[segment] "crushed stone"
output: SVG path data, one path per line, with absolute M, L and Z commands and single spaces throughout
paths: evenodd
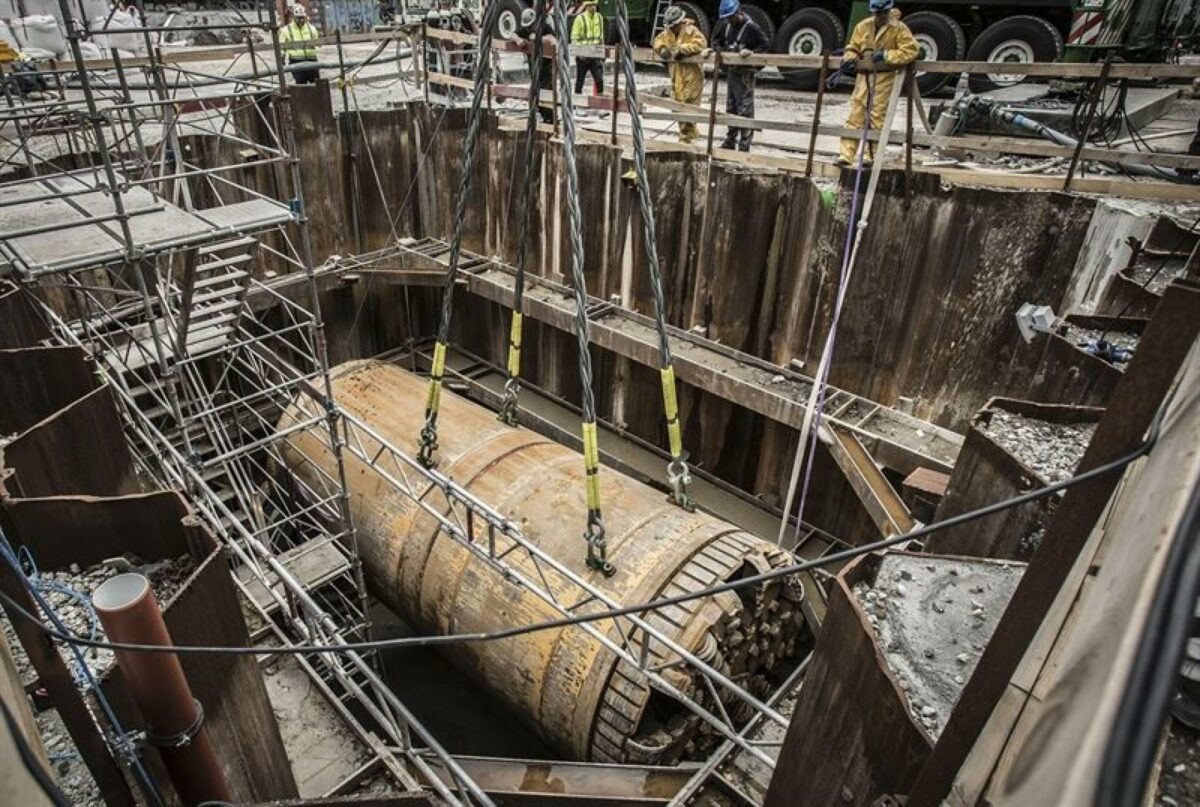
M 70 803 L 79 807 L 103 807 L 104 802 L 99 789 L 60 717 L 55 710 L 50 709 L 37 714 L 36 721 L 57 784 Z
M 953 559 L 905 554 L 888 554 L 882 559 L 873 584 L 862 581 L 852 590 L 879 640 L 879 644 L 900 688 L 905 692 L 912 718 L 935 742 L 974 669 L 1024 571 L 1025 564 L 1010 561 Z
M 984 433 L 1029 468 L 1044 482 L 1052 483 L 1071 477 L 1084 453 L 1096 428 L 1096 423 L 1054 423 L 996 409 L 981 427 Z
M 130 555 L 109 559 L 85 569 L 75 564 L 66 569 L 40 572 L 37 578 L 45 584 L 42 593 L 58 617 L 71 632 L 86 637 L 92 637 L 101 640 L 106 636 L 98 620 L 93 622 L 90 604 L 91 593 L 104 582 L 122 572 L 138 572 L 148 578 L 161 608 L 180 590 L 195 568 L 195 562 L 189 554 L 178 558 L 146 562 Z M 3 629 L 12 649 L 13 661 L 26 686 L 36 680 L 37 675 L 8 619 L 3 619 Z M 116 662 L 112 651 L 96 648 L 84 649 L 84 656 L 93 675 L 99 679 L 104 677 Z M 67 648 L 59 647 L 67 666 L 73 668 L 75 663 L 74 655 Z M 68 590 L 84 595 L 82 601 L 71 595 Z

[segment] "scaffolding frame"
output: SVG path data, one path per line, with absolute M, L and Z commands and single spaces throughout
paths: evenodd
M 86 347 L 115 396 L 138 473 L 160 485 L 185 490 L 195 512 L 226 547 L 235 583 L 258 622 L 254 639 L 273 645 L 345 645 L 370 639 L 369 605 L 346 490 L 342 452 L 346 432 L 330 387 L 329 364 L 291 121 L 291 102 L 274 4 L 258 4 L 256 22 L 194 28 L 267 32 L 274 64 L 271 72 L 249 78 L 220 76 L 168 64 L 150 35 L 168 30 L 150 25 L 121 31 L 142 36 L 147 57 L 137 61 L 144 80 L 134 83 L 118 52 L 107 65 L 86 62 L 79 44 L 86 30 L 60 0 L 72 60 L 68 68 L 54 62 L 32 74 L 54 93 L 49 100 L 18 99 L 5 80 L 0 137 L 10 150 L 0 167 L 18 176 L 0 183 L 0 220 L 34 219 L 34 224 L 0 230 L 0 273 L 10 275 L 37 303 L 58 342 Z M 492 804 L 489 798 L 386 684 L 375 654 L 350 650 L 298 657 L 301 666 L 354 734 L 403 789 L 432 791 L 449 804 Z M 298 432 L 316 433 L 335 455 L 337 471 L 305 485 L 285 463 L 279 447 Z M 307 297 L 299 304 L 255 277 L 254 268 L 270 259 L 305 277 Z M 274 171 L 282 199 L 274 199 L 237 180 L 243 170 Z M 314 415 L 281 431 L 275 427 L 285 407 L 305 395 L 315 403 Z M 200 134 L 224 160 L 190 159 L 184 143 L 188 134 Z M 291 565 L 304 556 L 321 559 L 321 576 L 302 578 Z M 251 294 L 269 304 L 252 308 L 246 300 Z M 52 212 L 36 217 L 39 204 Z

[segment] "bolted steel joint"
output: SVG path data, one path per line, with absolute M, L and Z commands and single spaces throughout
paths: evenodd
M 506 381 L 504 388 L 504 398 L 497 416 L 498 420 L 510 426 L 519 426 L 518 403 L 519 381 L 513 377 Z

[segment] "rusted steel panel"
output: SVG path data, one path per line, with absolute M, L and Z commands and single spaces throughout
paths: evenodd
M 505 427 L 489 412 L 445 390 L 441 400 L 439 469 L 522 526 L 526 538 L 619 601 L 634 603 L 787 563 L 787 554 L 706 514 L 684 512 L 656 491 L 606 468 L 601 473 L 609 553 L 618 570 L 610 579 L 586 568 L 582 530 L 585 508 L 583 463 L 579 455 L 526 429 Z M 523 717 L 548 741 L 572 757 L 599 761 L 660 763 L 701 754 L 713 741 L 688 712 L 652 696 L 643 679 L 581 630 L 566 629 L 453 648 L 448 655 Z M 347 480 L 368 584 L 376 595 L 416 626 L 429 633 L 487 631 L 552 619 L 558 613 L 536 596 L 512 584 L 437 529 L 436 521 L 362 462 L 350 460 Z M 793 661 L 802 623 L 797 589 L 771 584 L 745 601 L 729 593 L 647 615 L 647 621 L 734 675 L 746 673 L 745 687 L 763 692 L 768 668 L 786 669 Z M 398 447 L 413 450 L 421 427 L 427 382 L 394 366 L 375 362 L 351 362 L 338 368 L 333 388 L 342 408 L 362 418 Z M 288 459 L 308 478 L 333 465 L 325 445 L 304 432 L 289 438 Z M 546 584 L 562 599 L 578 599 L 579 591 L 549 571 Z M 505 560 L 536 580 L 539 575 L 526 556 L 515 550 Z M 280 423 L 283 428 L 313 403 L 299 398 Z M 418 492 L 442 508 L 443 494 L 423 482 Z M 694 686 L 687 673 L 677 671 L 680 686 Z
M 0 450 L 0 489 L 13 496 L 27 498 L 65 494 L 122 495 L 138 492 L 139 488 L 133 462 L 109 388 L 105 386 L 94 390 L 19 435 Z M 12 476 L 5 478 L 3 470 L 11 471 Z
M 0 420 L 0 434 L 22 432 L 97 388 L 100 384 L 82 347 L 28 347 L 0 351 Z
M 6 282 L 0 282 L 0 350 L 15 349 L 34 345 L 50 336 L 49 331 L 44 322 L 36 316 L 34 308 L 27 298 L 25 292 Z
M 905 791 L 917 775 L 933 744 L 911 717 L 904 692 L 884 660 L 874 632 L 852 591 L 857 582 L 873 580 L 881 556 L 869 555 L 851 562 L 831 584 L 827 612 L 776 767 L 765 802 L 765 807 L 823 807 L 840 804 L 869 805 L 879 796 Z
M 183 498 L 175 491 L 107 498 L 65 496 L 31 499 L 8 499 L 0 502 L 0 523 L 13 546 L 28 546 L 42 571 L 53 571 L 76 563 L 86 568 L 106 559 L 128 553 L 149 562 L 191 555 L 197 569 L 163 609 L 167 626 L 177 645 L 248 646 L 249 640 L 225 559 L 210 535 L 192 516 Z M 204 705 L 207 730 L 237 801 L 296 796 L 295 784 L 257 662 L 252 656 L 184 655 L 180 659 L 194 695 Z M 113 667 L 100 684 L 126 727 L 141 728 L 142 722 L 119 668 Z M 86 723 L 68 728 L 90 766 L 90 749 L 99 738 L 95 724 L 85 715 Z M 152 775 L 165 783 L 165 774 L 156 754 L 146 754 Z M 20 638 L 28 653 L 46 645 L 35 631 L 31 643 L 25 635 Z M 0 581 L 8 593 L 12 580 L 6 566 L 0 563 Z M 59 660 L 57 652 L 45 654 Z
M 997 410 L 1056 423 L 1096 423 L 1104 411 L 1098 408 L 1044 404 L 1005 398 L 994 398 L 976 415 L 948 485 L 946 494 L 936 512 L 935 523 L 1020 494 L 1048 483 L 984 432 L 983 428 Z M 1035 547 L 1024 540 L 1047 523 L 1058 501 L 1058 497 L 1048 497 L 965 524 L 934 532 L 925 543 L 929 551 L 966 556 L 1029 560 Z

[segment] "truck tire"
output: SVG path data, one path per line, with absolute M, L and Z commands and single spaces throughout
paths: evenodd
M 971 44 L 967 56 L 968 61 L 1004 61 L 1026 63 L 1056 61 L 1063 53 L 1063 40 L 1059 30 L 1043 18 L 1027 15 L 1017 15 L 1000 20 L 985 28 Z M 1025 80 L 1027 76 L 1016 74 L 991 73 L 987 74 L 973 74 L 970 78 L 970 87 L 973 92 L 980 93 L 1003 87 L 1012 86 Z
M 776 27 L 767 11 L 760 6 L 751 4 L 742 4 L 741 9 L 764 33 L 768 41 L 773 41 L 776 31 Z
M 963 61 L 967 51 L 966 36 L 961 26 L 951 17 L 939 12 L 921 11 L 903 18 L 922 49 L 918 59 L 932 61 Z M 917 87 L 922 95 L 929 95 L 940 89 L 953 78 L 952 74 L 919 71 L 916 75 Z
M 696 4 L 689 2 L 676 2 L 672 4 L 683 9 L 688 17 L 693 20 L 704 36 L 706 41 L 711 40 L 712 25 L 709 19 L 703 10 Z
M 818 56 L 842 47 L 845 43 L 845 29 L 840 19 L 831 12 L 822 8 L 810 7 L 801 9 L 791 15 L 780 25 L 773 44 L 773 51 L 784 54 Z M 792 68 L 780 70 L 787 83 L 797 88 L 807 90 L 816 89 L 819 78 L 819 70 Z
M 521 0 L 496 0 L 499 9 L 493 31 L 493 37 L 507 39 L 516 34 L 520 27 L 520 18 L 525 5 Z

